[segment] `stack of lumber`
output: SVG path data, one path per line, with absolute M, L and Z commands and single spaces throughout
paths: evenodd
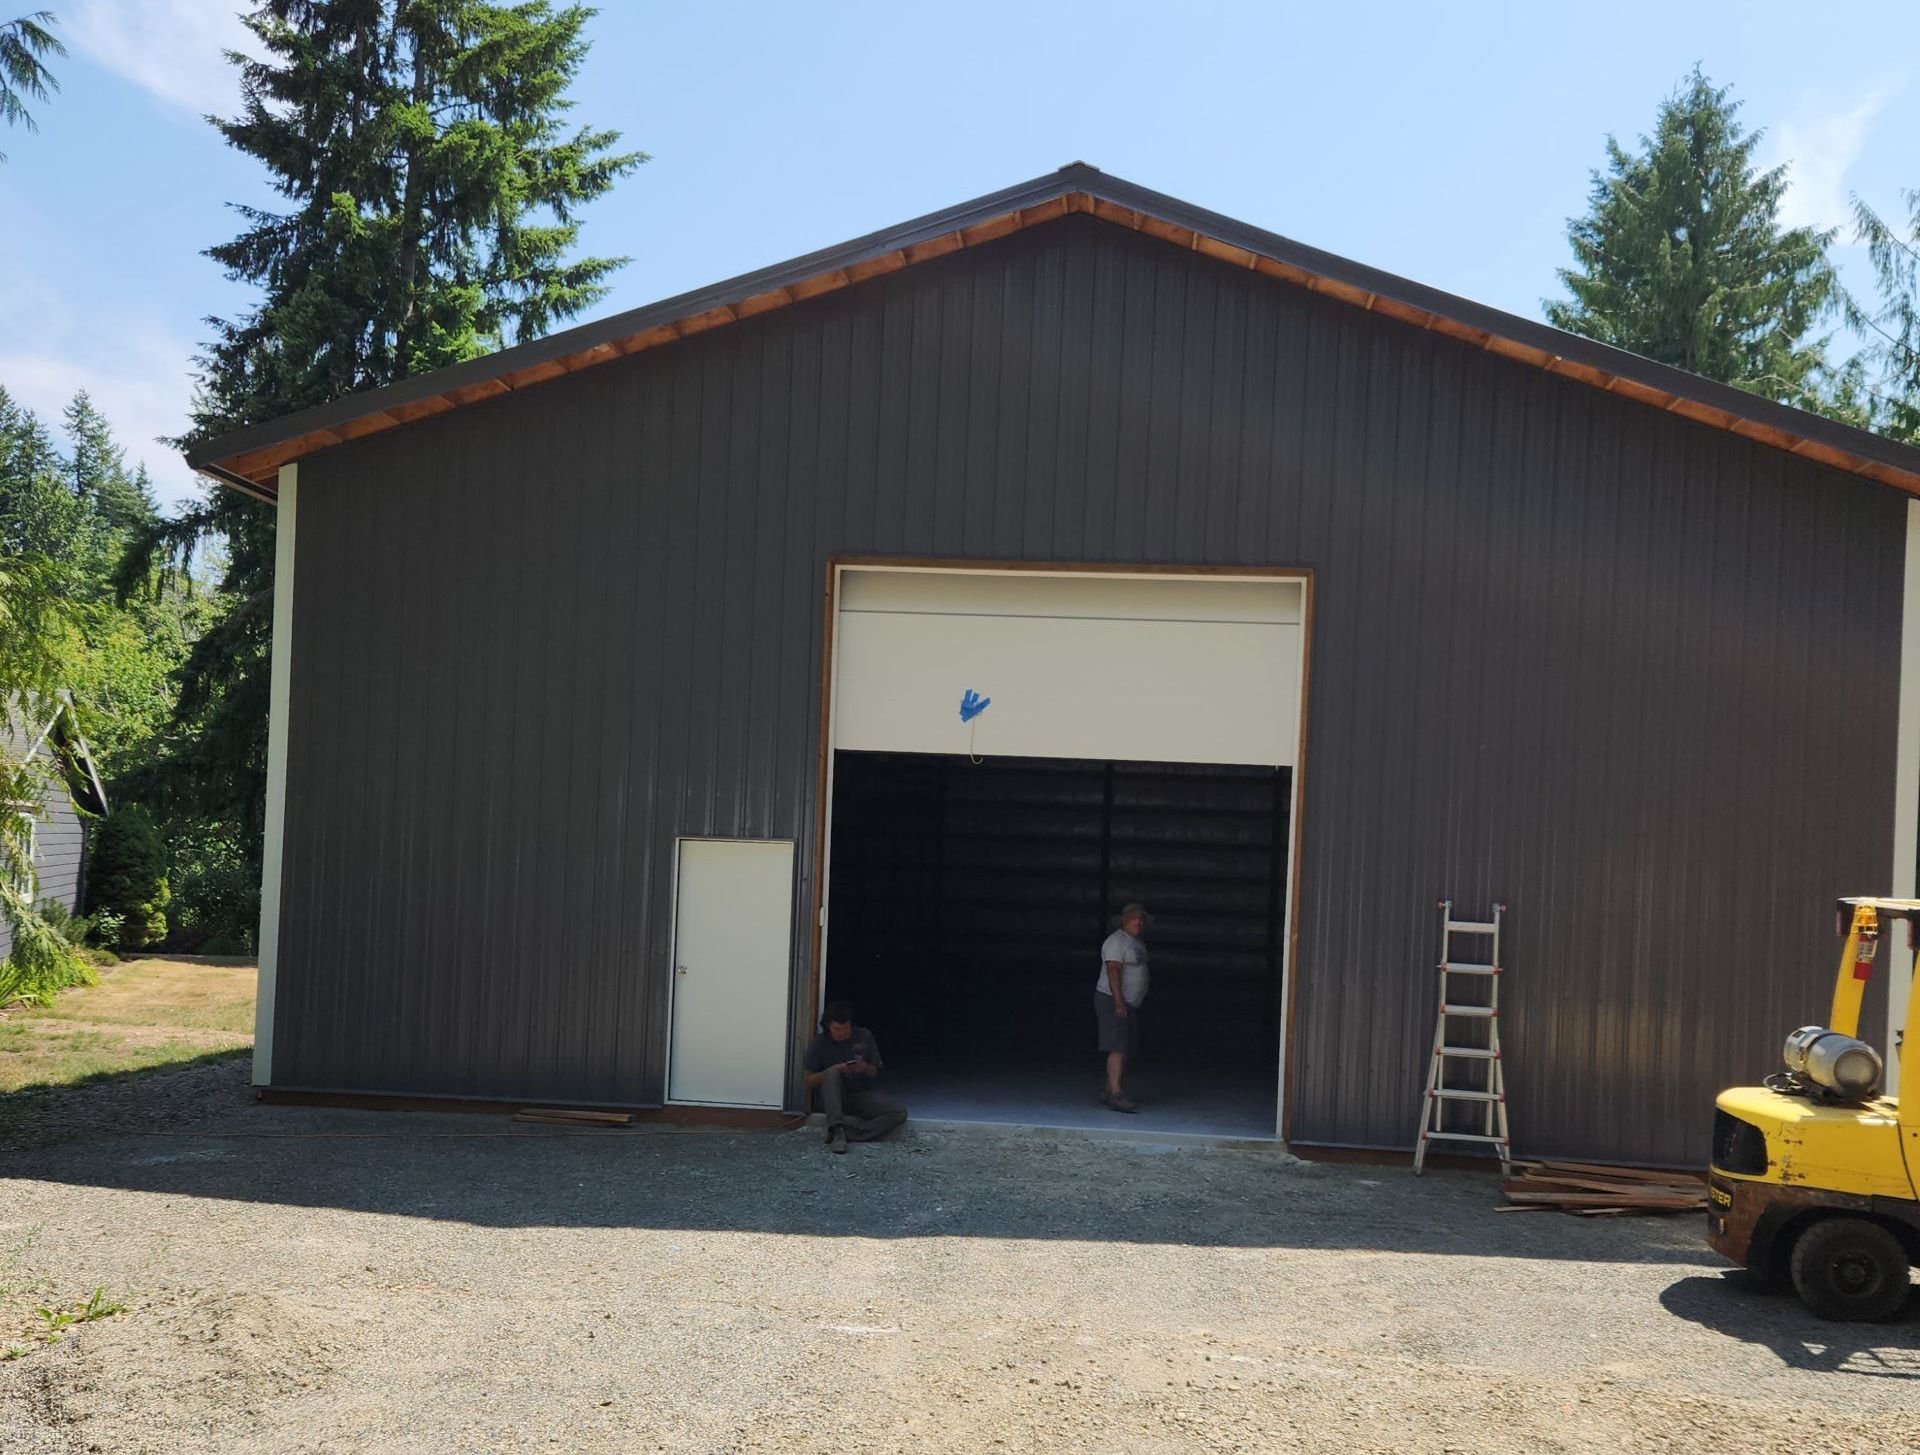
M 1706 1189 L 1702 1178 L 1685 1172 L 1663 1172 L 1567 1162 L 1513 1162 L 1501 1185 L 1510 1205 L 1499 1211 L 1555 1209 L 1584 1216 L 1611 1216 L 1641 1212 L 1673 1212 L 1705 1210 Z
M 633 1114 L 622 1112 L 607 1112 L 567 1108 L 529 1107 L 514 1113 L 513 1121 L 578 1126 L 602 1126 L 627 1125 L 633 1122 Z

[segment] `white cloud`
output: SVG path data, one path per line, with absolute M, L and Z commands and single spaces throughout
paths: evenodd
M 0 352 L 0 385 L 58 434 L 61 414 L 77 391 L 85 388 L 125 448 L 129 465 L 146 464 L 159 499 L 165 506 L 198 493 L 198 479 L 186 466 L 178 452 L 158 442 L 158 437 L 181 434 L 187 426 L 191 395 L 188 346 L 153 333 L 119 333 L 107 348 L 91 347 L 71 335 L 59 341 L 66 346 L 61 352 L 24 350 Z
M 226 49 L 247 50 L 254 37 L 239 23 L 240 0 L 80 0 L 69 10 L 63 5 L 61 19 L 75 48 L 108 69 L 128 79 L 164 101 L 197 114 L 230 113 L 237 91 L 237 70 L 224 58 Z
M 166 305 L 149 306 L 117 289 L 116 281 L 100 280 L 100 287 L 60 262 L 57 242 L 42 246 L 39 260 L 9 259 L 5 287 L 0 287 L 0 386 L 59 435 L 62 413 L 76 392 L 84 389 L 106 418 L 131 465 L 145 464 L 163 506 L 197 495 L 201 484 L 176 451 L 158 440 L 186 431 L 192 399 L 191 359 L 196 346 Z M 45 244 L 77 224 L 56 198 L 9 198 L 8 225 Z M 139 4 L 108 4 L 93 0 L 77 11 L 89 27 L 97 27 L 117 13 L 144 10 Z M 224 6 L 188 5 L 185 0 L 152 4 L 152 12 L 225 13 Z M 72 25 L 68 39 L 97 32 Z M 195 105 L 215 104 L 202 94 Z
M 1894 99 L 1899 87 L 1889 84 L 1872 88 L 1842 104 L 1810 99 L 1802 103 L 1795 115 L 1770 131 L 1765 148 L 1770 166 L 1783 161 L 1789 164 L 1787 191 L 1782 200 L 1780 219 L 1788 227 L 1809 226 L 1825 229 L 1845 224 L 1850 212 L 1847 177 L 1880 113 Z

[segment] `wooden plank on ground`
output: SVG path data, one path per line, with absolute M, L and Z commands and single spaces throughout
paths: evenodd
M 1558 1172 L 1589 1176 L 1608 1176 L 1626 1180 L 1670 1183 L 1681 1182 L 1704 1182 L 1699 1174 L 1683 1171 L 1659 1171 L 1612 1166 L 1603 1164 L 1585 1164 L 1557 1161 L 1539 1161 L 1517 1164 L 1529 1169 L 1538 1168 L 1550 1174 Z
M 1570 1193 L 1600 1192 L 1683 1196 L 1697 1199 L 1704 1194 L 1694 1187 L 1677 1183 L 1627 1182 L 1596 1178 L 1565 1176 L 1548 1177 L 1530 1176 L 1523 1178 L 1508 1179 L 1503 1184 L 1503 1190 L 1546 1191 L 1564 1191 Z
M 1686 1196 L 1663 1196 L 1648 1194 L 1581 1193 L 1572 1195 L 1554 1192 L 1509 1192 L 1505 1196 L 1518 1203 L 1539 1204 L 1574 1207 L 1599 1206 L 1629 1206 L 1682 1209 L 1701 1205 L 1705 1199 Z
M 625 1125 L 634 1121 L 631 1113 L 598 1111 L 581 1109 L 528 1107 L 514 1113 L 514 1121 L 591 1125 Z

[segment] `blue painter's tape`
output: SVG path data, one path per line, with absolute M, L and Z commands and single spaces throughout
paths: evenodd
M 962 722 L 968 722 L 983 713 L 991 703 L 991 697 L 982 697 L 974 690 L 970 688 L 964 690 L 959 709 L 959 715 Z

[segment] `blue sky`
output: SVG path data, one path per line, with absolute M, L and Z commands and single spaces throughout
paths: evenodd
M 1765 160 L 1792 162 L 1789 221 L 1840 224 L 1852 191 L 1888 209 L 1920 178 L 1920 37 L 1908 4 L 1615 4 L 1602 10 L 1561 4 L 999 4 L 873 8 L 607 3 L 589 28 L 595 44 L 576 92 L 580 122 L 618 128 L 655 158 L 589 211 L 584 243 L 595 252 L 632 255 L 601 312 L 634 306 L 959 201 L 1077 160 L 1318 246 L 1530 316 L 1556 289 L 1567 217 L 1580 211 L 1607 132 L 1633 137 L 1696 60 L 1746 101 L 1745 120 L 1768 131 Z M 199 488 L 155 437 L 182 427 L 202 316 L 241 309 L 248 298 L 199 253 L 234 230 L 224 203 L 268 201 L 255 167 L 227 150 L 201 116 L 232 109 L 236 89 L 221 47 L 246 44 L 229 0 L 1 0 L 56 10 L 70 48 L 55 101 L 37 108 L 42 131 L 0 136 L 0 383 L 48 415 L 83 385 L 107 411 L 168 500 Z M 1866 283 L 1858 248 L 1838 252 L 1849 282 Z

